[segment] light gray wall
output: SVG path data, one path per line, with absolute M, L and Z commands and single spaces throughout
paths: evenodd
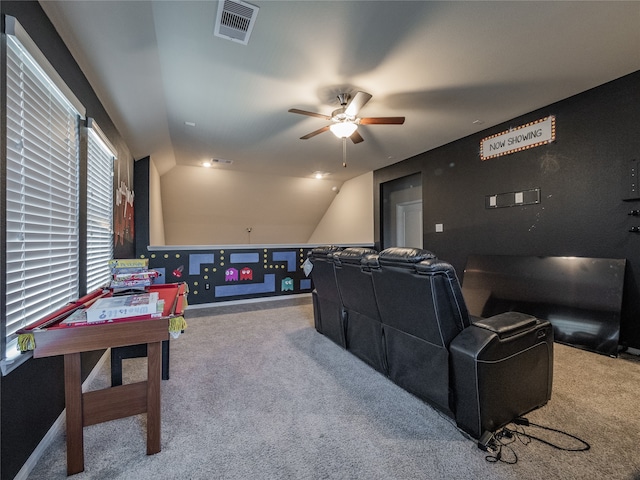
M 165 240 L 164 223 L 162 203 L 162 196 L 160 182 L 160 176 L 154 162 L 150 160 L 149 165 L 149 239 L 150 245 L 156 245 L 158 246 L 165 245 Z
M 342 183 L 326 180 L 258 174 L 214 168 L 206 169 L 201 167 L 177 166 L 160 177 L 161 198 L 166 245 L 206 245 L 306 243 L 336 196 L 332 186 L 342 187 Z M 153 225 L 149 227 L 153 230 L 157 227 Z M 249 226 L 253 231 L 247 233 Z
M 308 239 L 308 243 L 317 244 L 372 244 L 374 240 L 373 197 L 373 171 L 345 182 L 314 231 Z

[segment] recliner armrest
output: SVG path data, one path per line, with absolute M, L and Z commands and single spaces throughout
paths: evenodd
M 477 327 L 485 329 L 497 334 L 500 339 L 508 338 L 518 334 L 531 328 L 538 322 L 537 318 L 528 314 L 517 312 L 506 312 L 488 318 L 478 319 L 472 323 Z

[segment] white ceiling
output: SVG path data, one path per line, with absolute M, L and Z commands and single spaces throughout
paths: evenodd
M 340 182 L 431 149 L 640 69 L 640 2 L 557 2 L 305 1 L 251 1 L 260 9 L 248 46 L 213 36 L 218 1 L 110 1 L 46 1 L 40 2 L 100 98 L 137 160 L 150 154 L 162 175 L 176 165 L 198 165 L 207 158 L 231 159 L 234 164 L 216 167 L 305 178 L 315 171 L 324 171 Z M 338 106 L 337 93 L 367 91 L 374 97 L 361 111 L 359 116 L 406 116 L 405 125 L 361 125 L 362 144 L 347 143 L 347 168 L 342 167 L 342 142 L 328 131 L 305 141 L 298 138 L 328 124 L 323 119 L 287 113 L 290 107 L 328 114 Z

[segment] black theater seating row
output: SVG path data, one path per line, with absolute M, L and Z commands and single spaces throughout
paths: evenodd
M 313 299 L 315 328 L 320 332 L 389 378 L 395 383 L 453 418 L 459 427 L 475 439 L 480 439 L 485 432 L 494 432 L 514 419 L 548 402 L 551 395 L 553 368 L 553 331 L 550 323 L 522 313 L 510 312 L 483 319 L 469 316 L 454 268 L 426 250 L 411 248 L 390 248 L 378 253 L 373 249 L 327 246 L 312 249 L 309 258 L 313 265 L 311 276 L 314 284 Z

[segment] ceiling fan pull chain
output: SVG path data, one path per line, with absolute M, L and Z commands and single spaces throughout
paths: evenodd
M 344 137 L 342 138 L 343 142 L 343 161 L 342 165 L 345 169 L 347 167 L 346 158 L 346 137 Z

